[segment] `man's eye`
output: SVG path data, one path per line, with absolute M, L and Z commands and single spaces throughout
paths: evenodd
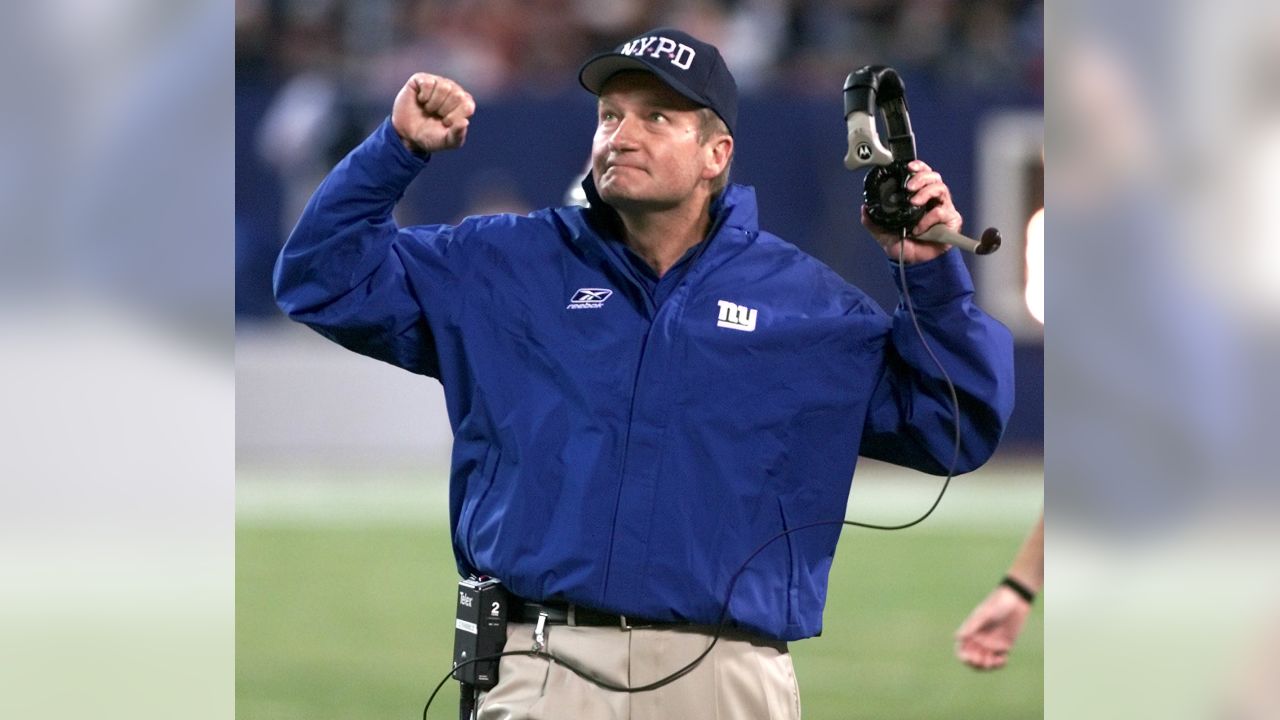
M 655 122 L 663 122 L 667 120 L 666 116 L 659 112 L 654 112 L 650 114 L 650 119 Z
M 616 119 L 616 114 L 610 111 L 603 111 L 600 115 L 601 121 L 611 120 Z

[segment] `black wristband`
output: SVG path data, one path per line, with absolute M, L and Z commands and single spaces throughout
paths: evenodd
M 1002 580 L 1000 584 L 1007 587 L 1029 604 L 1033 603 L 1036 596 L 1035 592 L 1025 585 L 1012 577 L 1006 575 Z

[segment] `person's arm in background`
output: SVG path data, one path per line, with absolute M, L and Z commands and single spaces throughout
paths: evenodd
M 458 148 L 465 142 L 469 121 L 476 107 L 473 98 L 455 82 L 420 72 L 408 79 L 395 99 L 390 120 L 342 160 L 317 188 L 280 254 L 275 271 L 276 302 L 287 315 L 352 350 L 428 376 L 439 373 L 434 341 L 426 312 L 444 312 L 449 299 L 447 287 L 459 264 L 455 244 L 461 232 L 445 225 L 399 229 L 391 213 L 407 187 L 425 166 L 430 153 Z
M 1044 555 L 1043 550 L 1044 516 L 1042 511 L 1039 520 L 1020 548 L 1006 574 L 1006 579 L 1012 583 L 1002 582 L 973 610 L 956 632 L 956 653 L 958 658 L 971 667 L 986 670 L 997 669 L 1004 666 L 1030 612 L 1034 595 L 1038 594 L 1043 584 Z M 1023 597 L 1026 592 L 1031 592 L 1032 598 Z M 1010 584 L 1021 587 L 1021 592 Z

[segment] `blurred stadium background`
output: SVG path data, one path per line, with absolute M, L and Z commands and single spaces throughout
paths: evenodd
M 1044 451 L 1043 354 L 1043 4 L 1019 1 L 741 0 L 674 1 L 500 0 L 237 0 L 235 86 L 237 565 L 237 716 L 244 718 L 408 717 L 419 713 L 427 692 L 448 668 L 454 574 L 444 501 L 450 438 L 439 385 L 339 349 L 280 316 L 269 293 L 271 265 L 300 208 L 327 169 L 387 115 L 394 92 L 413 70 L 452 76 L 475 94 L 479 106 L 465 150 L 436 157 L 397 210 L 402 223 L 451 222 L 477 212 L 521 211 L 561 202 L 586 164 L 593 124 L 593 100 L 575 81 L 580 60 L 650 27 L 673 24 L 720 46 L 743 91 L 733 180 L 759 189 L 763 225 L 817 256 L 888 307 L 896 300 L 882 253 L 856 223 L 862 177 L 845 171 L 840 92 L 845 74 L 868 62 L 888 63 L 904 74 L 920 155 L 943 173 L 971 232 L 993 224 L 1004 231 L 1005 247 L 990 259 L 969 258 L 982 304 L 1015 331 L 1019 403 L 1005 442 L 992 464 L 955 482 L 937 514 L 922 527 L 893 535 L 850 529 L 834 564 L 824 636 L 793 645 L 807 718 L 1040 718 L 1043 668 L 1041 613 L 1037 609 L 1007 669 L 989 675 L 969 671 L 951 657 L 952 631 L 998 579 L 1041 507 Z M 937 481 L 863 462 L 849 506 L 848 517 L 882 522 L 912 518 L 932 502 Z M 453 715 L 455 694 L 433 709 L 433 718 Z

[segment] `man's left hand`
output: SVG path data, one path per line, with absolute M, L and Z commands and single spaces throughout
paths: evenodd
M 939 174 L 922 161 L 914 160 L 908 166 L 912 174 L 905 187 L 913 193 L 909 201 L 916 206 L 924 206 L 936 199 L 937 203 L 924 214 L 914 228 L 909 229 L 908 238 L 904 241 L 899 233 L 887 230 L 874 223 L 869 217 L 865 204 L 861 209 L 861 222 L 884 249 L 891 259 L 898 260 L 901 244 L 902 260 L 907 264 L 922 262 L 938 257 L 950 248 L 946 244 L 917 240 L 913 238 L 939 222 L 956 233 L 961 232 L 962 218 L 953 203 L 950 191 Z

